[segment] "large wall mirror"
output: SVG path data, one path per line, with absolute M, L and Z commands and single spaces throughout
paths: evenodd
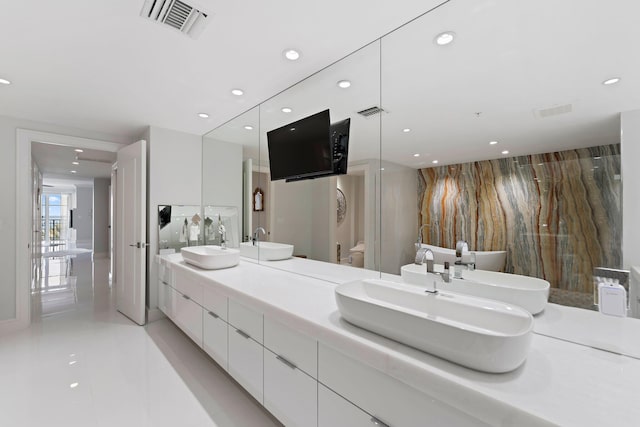
M 524 3 L 505 0 L 453 0 L 446 3 L 274 97 L 205 137 L 204 189 L 210 188 L 207 158 L 214 158 L 218 142 L 242 144 L 240 162 L 245 162 L 244 190 L 238 186 L 239 205 L 243 206 L 243 235 L 247 240 L 258 226 L 263 228 L 260 240 L 294 245 L 293 255 L 395 275 L 414 260 L 417 240 L 441 250 L 453 250 L 458 240 L 466 240 L 471 250 L 482 252 L 494 270 L 541 278 L 551 283 L 550 302 L 590 309 L 594 308 L 594 273 L 622 267 L 622 202 L 620 113 L 640 108 L 640 65 L 633 43 L 640 35 L 632 13 L 624 13 L 629 3 L 617 0 L 605 7 L 598 0 Z M 348 174 L 299 182 L 271 181 L 266 133 L 328 108 L 332 122 L 351 119 Z M 273 267 L 298 271 L 288 262 L 264 262 Z M 203 204 L 232 205 L 204 198 Z M 623 77 L 618 83 L 603 84 L 613 77 Z M 337 85 L 348 80 L 349 88 Z

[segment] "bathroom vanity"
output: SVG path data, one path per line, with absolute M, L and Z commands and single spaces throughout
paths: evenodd
M 615 421 L 615 426 L 636 425 L 640 412 L 628 385 L 640 382 L 640 360 L 537 334 L 533 335 L 531 349 L 524 364 L 514 371 L 504 374 L 487 374 L 463 367 L 356 327 L 343 320 L 337 308 L 334 291 L 341 276 L 344 283 L 359 275 L 361 280 L 372 273 L 354 268 L 300 259 L 286 260 L 297 269 L 323 278 L 304 276 L 272 268 L 241 258 L 239 265 L 225 270 L 207 271 L 186 265 L 179 254 L 158 256 L 159 272 L 160 309 L 272 414 L 287 426 L 367 426 L 378 425 L 401 426 L 542 426 L 551 425 L 572 426 L 605 425 Z

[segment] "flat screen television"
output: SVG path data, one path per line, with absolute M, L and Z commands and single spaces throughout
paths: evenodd
M 330 134 L 330 121 L 329 110 L 325 110 L 282 127 L 267 132 L 271 179 L 273 181 L 283 179 L 294 180 L 307 179 L 322 175 L 333 173 L 333 158 Z

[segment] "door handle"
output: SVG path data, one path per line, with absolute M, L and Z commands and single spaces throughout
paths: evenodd
M 136 242 L 138 243 L 128 245 L 131 247 L 141 248 L 145 248 L 150 245 L 149 244 L 144 242 Z

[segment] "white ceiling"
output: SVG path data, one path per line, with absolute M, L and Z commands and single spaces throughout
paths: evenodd
M 352 117 L 350 160 L 378 157 L 381 149 L 383 159 L 413 167 L 431 167 L 436 159 L 439 165 L 500 158 L 504 149 L 513 156 L 616 143 L 620 141 L 619 112 L 640 108 L 640 59 L 636 45 L 640 38 L 640 26 L 635 22 L 640 14 L 640 3 L 623 0 L 575 0 L 526 2 L 509 0 L 453 0 L 382 39 L 381 45 L 373 44 L 264 103 L 259 112 L 255 109 L 211 133 L 211 137 L 257 146 L 259 116 L 263 161 L 266 156 L 264 142 L 266 131 L 330 107 L 333 120 Z M 536 115 L 535 110 L 570 104 L 573 112 L 544 118 Z M 456 38 L 453 44 L 441 48 L 433 42 L 435 36 L 445 30 L 455 31 Z M 362 119 L 356 112 L 376 103 L 387 111 L 376 118 Z M 337 88 L 335 82 L 344 78 L 352 80 L 353 86 L 346 91 Z M 602 81 L 614 76 L 623 78 L 617 85 L 603 86 Z M 279 110 L 284 106 L 294 108 L 294 113 L 284 114 Z M 254 131 L 246 132 L 243 124 L 254 124 Z M 489 146 L 491 140 L 497 140 L 500 144 Z
M 76 180 L 99 178 L 110 178 L 112 165 L 116 160 L 116 153 L 96 150 L 84 149 L 82 153 L 78 153 L 74 151 L 74 147 L 34 142 L 31 146 L 31 152 L 33 157 L 44 176 L 49 178 L 66 176 Z M 73 165 L 74 160 L 78 162 L 78 165 Z M 70 173 L 73 169 L 77 172 L 74 174 Z
M 406 0 L 400 1 L 366 0 L 306 2 L 297 0 L 265 1 L 239 1 L 197 0 L 190 3 L 213 15 L 207 28 L 196 41 L 168 27 L 146 20 L 139 16 L 144 0 L 114 0 L 102 1 L 70 0 L 58 1 L 21 0 L 1 2 L 0 29 L 0 78 L 12 80 L 11 86 L 0 85 L 0 114 L 95 131 L 135 140 L 149 124 L 197 134 L 203 134 L 251 107 L 438 4 L 441 0 Z M 293 64 L 283 58 L 282 51 L 290 47 L 302 50 L 303 57 Z M 230 90 L 237 87 L 245 89 L 245 96 L 231 96 Z M 211 118 L 204 120 L 196 117 L 199 112 L 208 112 Z

